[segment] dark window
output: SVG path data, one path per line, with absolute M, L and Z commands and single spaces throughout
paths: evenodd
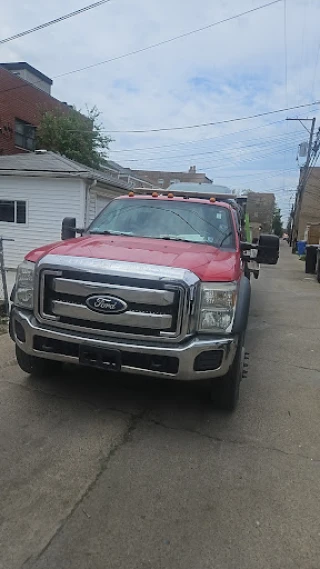
M 26 201 L 0 200 L 0 222 L 5 222 L 22 224 L 26 224 Z
M 14 201 L 10 201 L 2 200 L 0 202 L 0 221 L 9 222 L 14 222 L 15 206 L 15 205 Z
M 26 202 L 24 201 L 17 201 L 16 204 L 17 209 L 16 218 L 16 222 L 19 224 L 25 224 L 26 222 Z
M 36 128 L 32 125 L 19 119 L 15 119 L 15 145 L 21 148 L 27 149 L 28 150 L 33 151 L 35 147 L 35 142 Z

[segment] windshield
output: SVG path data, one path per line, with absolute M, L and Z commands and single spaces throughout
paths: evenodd
M 98 216 L 89 227 L 89 233 L 122 235 L 182 241 L 207 244 L 224 248 L 235 248 L 234 233 L 230 212 L 227 208 L 216 205 L 186 201 L 133 199 L 113 200 Z

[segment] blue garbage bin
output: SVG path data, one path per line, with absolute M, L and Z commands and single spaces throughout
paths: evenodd
M 298 241 L 297 243 L 298 253 L 300 257 L 304 255 L 305 255 L 306 251 L 306 247 L 307 241 L 303 240 L 304 241 Z

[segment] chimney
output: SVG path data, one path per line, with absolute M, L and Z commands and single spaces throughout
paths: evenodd
M 189 171 L 189 173 L 196 173 L 196 166 L 190 166 Z
M 30 65 L 26 62 L 13 62 L 9 63 L 0 63 L 0 67 L 2 67 L 13 74 L 37 88 L 45 92 L 49 95 L 51 94 L 51 88 L 53 81 L 48 77 Z

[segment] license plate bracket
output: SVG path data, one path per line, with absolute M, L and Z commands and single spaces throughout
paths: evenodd
M 121 354 L 119 350 L 107 349 L 103 348 L 80 345 L 79 352 L 79 363 L 83 365 L 96 368 L 101 369 L 112 372 L 119 372 L 121 369 Z

